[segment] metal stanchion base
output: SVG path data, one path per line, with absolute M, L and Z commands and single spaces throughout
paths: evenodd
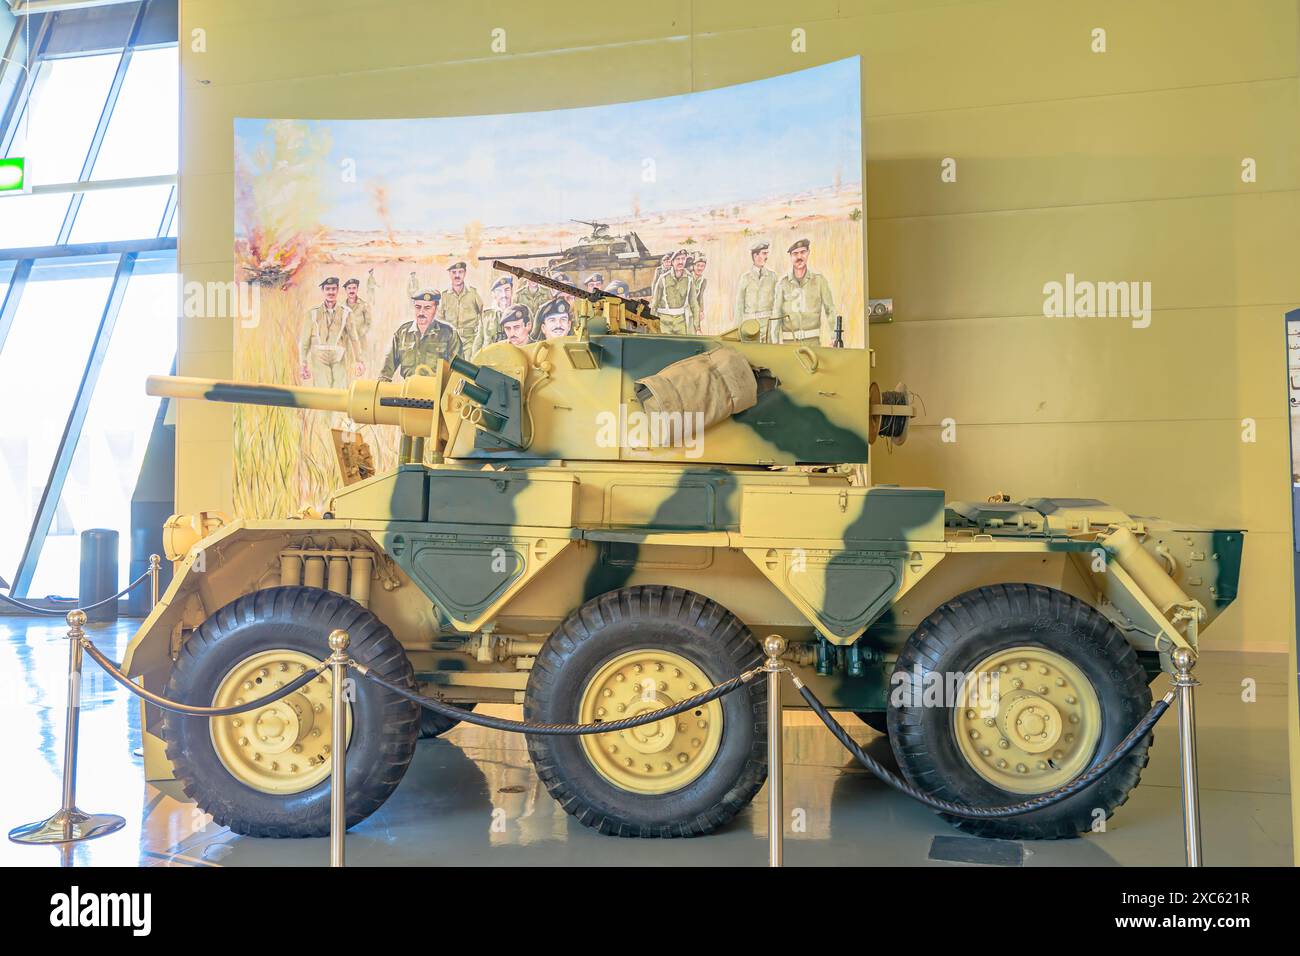
M 74 807 L 71 811 L 60 810 L 45 820 L 19 826 L 9 831 L 8 838 L 13 842 L 30 845 L 53 845 L 75 843 L 97 838 L 113 833 L 123 828 L 126 822 L 123 817 L 112 814 L 88 814 Z

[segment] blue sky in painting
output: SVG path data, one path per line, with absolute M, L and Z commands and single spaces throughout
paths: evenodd
M 330 153 L 318 172 L 325 227 L 369 230 L 383 227 L 373 196 L 374 185 L 386 187 L 393 226 L 400 230 L 458 230 L 474 219 L 489 227 L 557 222 L 568 218 L 615 219 L 697 207 L 782 196 L 862 178 L 859 59 L 854 57 L 798 72 L 725 88 L 639 102 L 543 112 L 480 116 L 369 120 L 299 120 L 304 126 L 327 135 Z M 247 159 L 268 141 L 268 122 L 262 118 L 235 120 L 236 150 Z M 344 182 L 341 173 L 347 160 L 356 161 L 356 183 Z M 644 178 L 652 162 L 654 181 Z

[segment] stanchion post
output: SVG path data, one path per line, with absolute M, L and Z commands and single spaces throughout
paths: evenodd
M 783 713 L 781 703 L 781 674 L 784 669 L 780 659 L 786 648 L 786 641 L 779 635 L 773 634 L 764 639 L 763 648 L 767 656 L 764 665 L 767 676 L 768 793 L 769 811 L 768 815 L 769 837 L 769 867 L 783 867 L 783 840 L 784 820 L 783 797 Z
M 1177 701 L 1186 858 L 1188 868 L 1202 866 L 1194 697 L 1194 689 L 1200 682 L 1191 675 L 1197 659 L 1196 654 L 1191 648 L 1177 647 L 1171 653 L 1170 658 L 1175 670 L 1173 683 L 1177 693 Z
M 68 696 L 65 730 L 65 742 L 61 808 L 47 819 L 17 827 L 9 831 L 8 838 L 17 843 L 32 845 L 71 844 L 107 835 L 125 827 L 125 818 L 111 814 L 88 814 L 76 808 L 76 778 L 79 728 L 81 676 L 83 655 L 84 627 L 87 617 L 83 610 L 75 609 L 67 613 L 69 649 Z
M 349 661 L 347 650 L 350 640 L 345 630 L 333 630 L 327 639 L 332 652 L 329 660 L 332 683 L 332 712 L 330 834 L 330 867 L 345 867 L 346 797 L 345 757 L 346 753 L 346 714 L 344 696 L 344 687 Z
M 160 593 L 160 583 L 161 559 L 159 555 L 155 553 L 149 556 L 149 568 L 151 601 L 150 610 L 158 605 Z

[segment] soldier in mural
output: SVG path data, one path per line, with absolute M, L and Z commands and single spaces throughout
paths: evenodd
M 391 381 L 399 370 L 403 379 L 419 373 L 422 365 L 431 368 L 438 359 L 449 360 L 463 355 L 462 341 L 455 329 L 437 318 L 442 293 L 432 289 L 424 289 L 412 296 L 414 318 L 400 325 L 394 334 L 380 377 L 384 381 Z
M 420 290 L 420 285 L 415 271 L 411 271 L 408 278 L 408 297 L 413 298 L 417 295 Z
M 491 287 L 490 294 L 493 300 L 493 306 L 484 310 L 478 333 L 471 350 L 471 355 L 487 345 L 500 340 L 502 317 L 513 307 L 513 277 L 506 275 L 498 278 Z
M 363 354 L 350 321 L 350 314 L 346 306 L 338 301 L 339 281 L 337 277 L 328 277 L 320 283 L 324 301 L 309 310 L 303 325 L 303 333 L 299 343 L 300 378 L 321 387 L 344 388 L 348 383 L 348 347 L 354 357 Z
M 791 271 L 777 282 L 774 296 L 773 317 L 781 322 L 783 342 L 819 341 L 821 337 L 823 311 L 832 324 L 834 319 L 834 306 L 830 287 L 826 277 L 807 268 L 811 242 L 806 238 L 795 241 L 787 250 L 791 258 Z
M 531 330 L 532 322 L 531 313 L 527 306 L 518 304 L 510 308 L 504 315 L 501 322 L 501 335 L 499 340 L 508 342 L 513 345 L 520 346 L 528 344 L 531 340 Z
M 366 298 L 368 303 L 372 303 L 376 302 L 378 283 L 374 273 L 374 267 L 368 269 L 366 282 L 367 294 Z
M 450 287 L 442 293 L 441 320 L 454 328 L 466 346 L 472 346 L 479 334 L 483 309 L 483 303 L 477 291 L 465 283 L 467 268 L 465 261 L 457 261 L 448 267 L 450 278 Z
M 551 297 L 549 292 L 530 279 L 520 281 L 514 293 L 514 303 L 527 306 L 531 316 L 536 315 L 541 308 Z
M 586 288 L 589 292 L 595 291 L 599 291 L 602 287 L 605 281 L 604 277 L 600 272 L 595 272 L 588 276 L 584 284 Z
M 668 334 L 696 334 L 695 318 L 691 313 L 691 296 L 692 276 L 685 270 L 688 254 L 685 249 L 679 249 L 670 259 L 670 271 L 657 279 L 651 294 L 651 310 L 661 318 L 661 331 Z
M 773 306 L 777 278 L 775 272 L 766 267 L 771 244 L 766 240 L 757 242 L 750 247 L 752 267 L 740 276 L 735 294 L 734 319 L 737 327 L 746 320 L 752 319 L 760 322 L 760 342 L 779 343 L 781 339 L 779 319 L 773 319 Z
M 350 314 L 350 323 L 361 352 L 349 350 L 347 361 L 350 366 L 355 367 L 357 375 L 365 375 L 364 359 L 365 351 L 369 345 L 369 335 L 373 320 L 370 301 L 361 299 L 358 293 L 360 282 L 355 278 L 350 278 L 344 283 L 345 297 L 344 303 Z
M 563 297 L 557 297 L 545 305 L 538 316 L 537 324 L 540 328 L 540 338 L 550 339 L 569 335 L 573 333 L 573 310 L 568 300 Z
M 700 251 L 688 260 L 687 269 L 691 276 L 691 302 L 690 311 L 693 316 L 692 324 L 697 333 L 703 326 L 704 302 L 704 295 L 708 282 L 704 275 L 707 265 L 707 259 L 704 252 Z

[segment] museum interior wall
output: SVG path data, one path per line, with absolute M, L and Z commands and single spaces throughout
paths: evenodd
M 1295 0 L 1256 0 L 1249 19 L 1221 2 L 1044 4 L 1037 0 L 806 2 L 797 7 L 772 0 L 676 0 L 650 5 L 519 1 L 508 14 L 425 0 L 182 0 L 181 268 L 185 281 L 226 282 L 232 277 L 233 202 L 232 124 L 235 117 L 401 117 L 546 110 L 663 96 L 748 81 L 857 55 L 862 56 L 869 295 L 894 298 L 895 321 L 869 329 L 883 388 L 904 380 L 920 397 L 924 410 L 904 448 L 874 450 L 874 479 L 944 487 L 951 498 L 1097 495 L 1129 511 L 1248 531 L 1240 597 L 1208 636 L 1206 646 L 1280 651 L 1292 644 L 1291 534 L 1284 312 L 1300 300 L 1300 212 Z M 227 406 L 178 402 L 178 509 L 231 508 L 232 410 Z M 1146 317 L 1046 318 L 1044 284 L 1055 281 L 1151 283 Z M 232 373 L 232 319 L 181 318 L 179 374 L 225 377 Z M 736 163 L 799 162 L 799 155 L 735 156 Z M 636 155 L 653 155 L 655 130 L 645 130 L 645 144 L 627 144 Z M 489 49 L 496 27 L 505 27 L 506 53 Z M 807 150 L 817 151 L 822 130 L 806 130 Z M 1255 182 L 1242 182 L 1245 159 L 1254 159 Z M 1105 29 L 1105 52 L 1094 52 L 1096 27 Z

